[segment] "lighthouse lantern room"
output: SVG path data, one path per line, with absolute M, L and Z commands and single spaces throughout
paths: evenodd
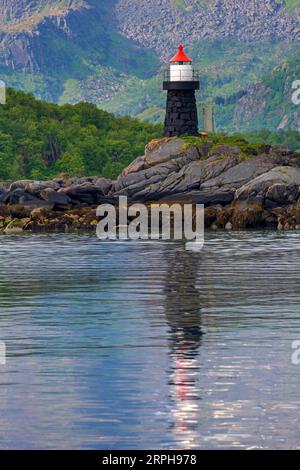
M 170 65 L 169 69 L 166 73 L 165 80 L 162 88 L 168 92 L 167 97 L 166 113 L 164 135 L 167 136 L 175 136 L 184 134 L 191 135 L 198 135 L 198 120 L 195 93 L 195 90 L 199 89 L 199 82 L 195 75 L 191 59 L 185 53 L 180 43 L 177 54 L 170 60 Z

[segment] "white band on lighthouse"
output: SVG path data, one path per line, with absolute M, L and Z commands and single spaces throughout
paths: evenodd
M 171 63 L 170 66 L 170 81 L 194 81 L 194 77 L 192 64 L 190 63 L 179 64 L 175 63 Z

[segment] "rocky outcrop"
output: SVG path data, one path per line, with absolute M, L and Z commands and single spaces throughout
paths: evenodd
M 259 197 L 263 198 L 267 196 L 267 194 L 272 194 L 271 188 L 275 185 L 279 184 L 283 187 L 300 186 L 300 168 L 296 168 L 285 166 L 277 166 L 271 170 L 260 175 L 241 187 L 236 191 L 236 199 L 242 199 L 247 200 Z M 289 202 L 287 198 L 286 202 Z
M 111 195 L 127 195 L 136 200 L 146 201 L 180 197 L 186 199 L 190 198 L 206 204 L 221 202 L 224 196 L 224 202 L 230 202 L 238 189 L 248 182 L 276 167 L 285 160 L 284 149 L 280 155 L 275 148 L 265 147 L 261 156 L 250 155 L 248 159 L 238 147 L 225 145 L 221 145 L 211 148 L 209 144 L 195 145 L 185 145 L 183 140 L 176 139 L 163 139 L 150 143 L 146 148 L 145 156 L 138 159 L 126 169 L 112 186 Z
M 152 141 L 146 146 L 145 154 L 134 161 L 122 172 L 116 182 L 99 177 L 56 179 L 52 181 L 38 181 L 22 180 L 10 184 L 4 183 L 0 184 L 0 231 L 7 233 L 15 233 L 24 230 L 51 230 L 94 229 L 97 223 L 96 208 L 99 204 L 106 203 L 118 204 L 118 196 L 128 196 L 129 203 L 138 202 L 149 204 L 155 201 L 167 203 L 179 203 L 190 202 L 205 205 L 205 226 L 215 229 L 236 229 L 254 227 L 293 228 L 300 227 L 300 154 L 284 148 L 265 145 L 252 147 L 244 141 L 238 141 L 236 145 L 219 144 L 203 141 L 199 138 L 189 139 L 165 138 Z
M 54 2 L 50 0 L 43 0 L 43 2 L 36 0 L 0 0 L 0 32 L 1 56 L 1 64 L 14 70 L 20 69 L 29 72 L 39 72 L 43 67 L 43 59 L 40 51 L 43 46 L 40 39 L 48 32 L 50 27 L 56 27 L 60 33 L 70 34 L 67 25 L 69 15 L 88 6 L 84 0 L 63 0 L 59 2 Z
M 136 40 L 142 44 L 157 50 L 166 59 L 174 47 L 184 38 L 188 46 L 201 39 L 213 39 L 225 37 L 234 37 L 240 41 L 262 40 L 269 38 L 285 39 L 299 38 L 300 33 L 299 22 L 296 15 L 294 17 L 286 10 L 284 1 L 268 0 L 217 0 L 203 1 L 185 0 L 181 2 L 176 2 L 172 0 L 118 0 L 116 7 L 117 16 L 121 30 L 128 38 Z
M 68 180 L 40 181 L 23 180 L 15 182 L 10 185 L 0 185 L 0 204 L 8 206 L 22 206 L 33 209 L 38 208 L 46 208 L 50 210 L 67 210 L 75 207 L 87 205 L 97 205 L 105 200 L 113 183 L 105 178 L 93 177 L 85 178 L 73 178 Z

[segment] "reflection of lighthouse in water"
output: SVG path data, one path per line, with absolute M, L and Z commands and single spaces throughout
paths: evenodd
M 199 254 L 195 253 L 180 251 L 180 253 L 169 253 L 168 270 L 165 287 L 165 310 L 167 322 L 170 329 L 169 350 L 170 362 L 169 377 L 170 397 L 172 402 L 171 431 L 176 444 L 187 449 L 196 448 L 198 443 L 197 429 L 199 416 L 199 392 L 197 385 L 199 374 L 198 356 L 202 333 L 201 329 L 200 292 L 196 287 L 197 277 L 200 259 Z

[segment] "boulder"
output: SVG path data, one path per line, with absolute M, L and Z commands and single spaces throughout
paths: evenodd
M 233 229 L 233 226 L 231 222 L 227 222 L 225 226 L 225 230 L 230 231 Z
M 233 155 L 233 156 L 224 157 L 214 156 L 202 161 L 193 162 L 184 167 L 178 174 L 178 179 L 179 183 L 175 186 L 177 191 L 186 191 L 192 189 L 199 189 L 197 188 L 205 189 L 205 183 L 206 181 L 216 177 L 221 174 L 228 169 L 238 164 L 239 160 L 237 156 Z
M 11 192 L 17 189 L 24 189 L 25 191 L 26 186 L 32 182 L 32 180 L 20 180 L 15 182 L 14 182 L 9 186 L 8 191 Z
M 0 185 L 0 204 L 4 203 L 5 200 L 8 192 L 7 188 L 6 188 L 2 185 Z
M 97 184 L 97 182 L 91 183 L 86 182 L 82 184 L 75 184 L 68 187 L 62 188 L 58 192 L 58 194 L 62 193 L 69 197 L 75 205 L 80 204 L 95 205 L 106 201 L 109 202 L 107 197 L 103 194 L 105 189 L 104 189 L 104 183 Z M 107 185 L 105 188 L 109 188 Z
M 44 207 L 51 209 L 53 208 L 53 204 L 47 201 L 43 200 L 40 199 L 33 195 L 28 193 L 23 189 L 19 188 L 12 191 L 7 194 L 5 198 L 4 202 L 9 205 L 20 205 L 33 208 Z
M 127 193 L 137 199 L 146 199 L 148 198 L 157 200 L 175 194 L 177 195 L 182 194 L 189 193 L 193 190 L 198 190 L 202 189 L 202 184 L 206 179 L 221 173 L 227 168 L 239 162 L 238 157 L 234 156 L 229 158 L 211 157 L 210 159 L 200 161 L 198 160 L 187 163 L 180 169 L 182 159 L 172 161 L 178 165 L 172 167 L 173 172 L 169 173 L 171 162 L 166 163 L 167 167 L 162 168 L 167 172 L 160 171 L 161 177 L 157 182 L 153 178 L 144 180 L 142 190 L 139 182 L 132 187 L 127 188 Z M 219 193 L 219 188 L 207 194 L 209 201 L 212 193 Z M 200 199 L 207 199 L 203 191 Z M 161 164 L 153 169 L 161 169 Z
M 51 189 L 57 191 L 60 187 L 60 186 L 57 182 L 53 181 L 32 181 L 27 184 L 26 184 L 25 188 L 26 192 L 35 196 L 40 196 L 41 192 L 47 189 Z
M 277 167 L 268 172 L 261 175 L 255 178 L 237 190 L 235 195 L 236 199 L 240 200 L 245 199 L 251 199 L 255 198 L 259 195 L 265 197 L 267 192 L 270 187 L 276 184 L 293 185 L 300 186 L 300 169 L 298 168 L 283 166 L 285 167 Z
M 135 173 L 143 170 L 147 168 L 148 166 L 145 162 L 145 156 L 143 155 L 134 160 L 133 162 L 126 167 L 120 175 L 121 178 L 123 178 L 130 174 L 131 173 Z
M 278 183 L 271 186 L 267 191 L 265 196 L 266 200 L 268 200 L 276 204 L 276 206 L 283 206 L 291 204 L 297 201 L 300 195 L 300 187 L 297 185 L 289 185 Z
M 237 189 L 244 185 L 258 176 L 267 172 L 277 166 L 276 158 L 268 157 L 253 157 L 245 160 L 235 165 L 231 165 L 228 169 L 224 168 L 225 171 L 221 172 L 217 177 L 210 179 L 203 184 L 201 189 L 221 188 L 225 187 Z
M 99 189 L 100 193 L 104 196 L 108 194 L 112 186 L 112 181 L 106 178 L 102 177 L 97 177 L 94 182 L 94 185 Z
M 172 138 L 154 139 L 148 144 L 145 149 L 145 163 L 148 167 L 162 163 L 174 158 L 181 156 L 184 152 L 184 142 L 182 139 L 176 138 Z
M 50 188 L 47 188 L 40 193 L 40 195 L 44 201 L 48 202 L 52 206 L 54 210 L 66 210 L 71 208 L 71 201 L 70 197 L 66 194 L 62 192 L 58 192 Z
M 174 175 L 189 163 L 199 159 L 199 155 L 191 152 L 183 156 L 137 172 L 130 172 L 123 176 L 123 172 L 121 175 L 113 186 L 110 194 L 119 195 L 126 194 L 130 196 L 138 192 L 146 190 L 150 186 L 161 181 L 165 181 L 170 175 Z M 157 191 L 159 186 L 153 191 Z

